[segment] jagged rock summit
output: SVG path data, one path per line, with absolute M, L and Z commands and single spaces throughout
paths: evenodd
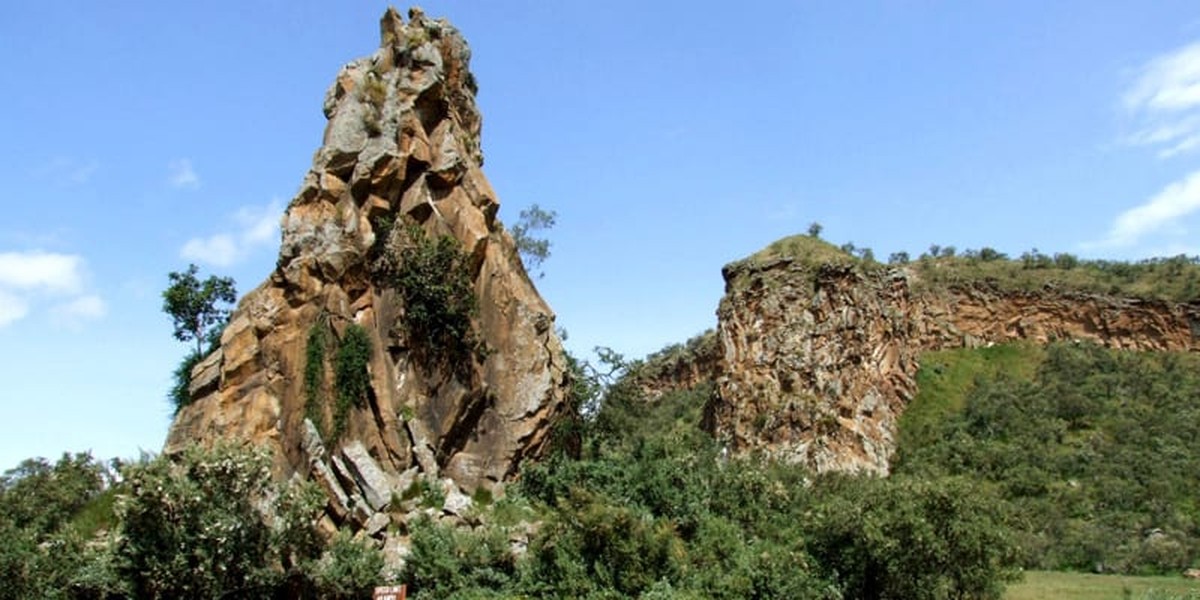
M 321 148 L 282 220 L 282 243 L 275 272 L 239 302 L 216 350 L 192 371 L 191 402 L 178 413 L 167 436 L 167 453 L 189 443 L 233 438 L 273 449 L 278 476 L 314 478 L 326 491 L 333 521 L 349 519 L 358 527 L 379 532 L 391 502 L 420 479 L 446 486 L 447 503 L 459 506 L 478 487 L 490 489 L 515 473 L 519 462 L 544 450 L 554 422 L 566 409 L 565 360 L 553 327 L 554 315 L 525 274 L 512 239 L 497 220 L 498 199 L 481 171 L 480 118 L 474 99 L 476 83 L 468 68 L 470 52 L 460 33 L 445 20 L 433 20 L 413 8 L 407 22 L 392 8 L 381 19 L 381 47 L 373 54 L 343 66 L 326 96 L 323 110 L 328 120 Z M 439 330 L 445 319 L 464 318 L 467 329 Z M 427 269 L 405 285 L 397 275 L 419 267 Z M 444 331 L 466 334 L 449 340 Z M 461 274 L 462 289 L 452 285 Z

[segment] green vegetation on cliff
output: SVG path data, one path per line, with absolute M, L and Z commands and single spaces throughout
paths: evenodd
M 1001 253 L 980 251 L 968 250 L 960 254 L 935 258 L 928 255 L 910 264 L 924 285 L 935 287 L 974 284 L 992 285 L 1002 290 L 1035 291 L 1049 288 L 1065 291 L 1183 302 L 1195 301 L 1200 294 L 1200 258 L 1181 255 L 1167 258 L 1156 258 L 1133 262 L 1080 259 L 1069 254 L 1044 255 L 1034 249 L 1011 261 Z
M 892 253 L 886 265 L 875 261 L 871 248 L 857 248 L 852 242 L 837 246 L 814 235 L 810 230 L 809 234 L 782 238 L 744 259 L 731 263 L 730 267 L 766 265 L 783 258 L 808 268 L 827 266 L 853 267 L 869 270 L 905 267 L 913 277 L 914 287 L 922 291 L 954 286 L 984 285 L 1004 291 L 1034 291 L 1053 289 L 1064 292 L 1087 293 L 1191 303 L 1200 297 L 1200 257 L 1183 255 L 1146 259 L 1137 262 L 1083 259 L 1068 253 L 1045 254 L 1033 248 L 1014 259 L 992 248 L 958 250 L 951 246 L 934 245 L 917 259 L 910 262 L 908 252 Z

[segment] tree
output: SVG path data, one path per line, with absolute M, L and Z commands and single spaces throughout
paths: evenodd
M 202 353 L 202 345 L 214 332 L 219 330 L 229 316 L 230 310 L 223 305 L 232 304 L 236 299 L 235 284 L 233 278 L 212 276 L 201 282 L 197 277 L 198 267 L 191 263 L 185 272 L 172 272 L 168 275 L 171 285 L 163 293 L 163 311 L 172 317 L 174 324 L 174 336 L 182 342 L 195 341 L 197 354 Z
M 555 225 L 557 216 L 556 212 L 543 210 L 539 205 L 534 204 L 520 212 L 518 222 L 512 227 L 511 234 L 521 257 L 528 270 L 536 270 L 550 255 L 550 241 L 544 238 L 534 237 L 533 232 L 540 230 L 548 230 Z M 539 272 L 539 278 L 544 274 Z
M 808 236 L 814 238 L 819 238 L 821 233 L 823 230 L 823 226 L 818 222 L 814 222 L 809 225 L 807 232 Z

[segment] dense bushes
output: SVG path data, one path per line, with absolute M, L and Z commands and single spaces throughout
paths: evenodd
M 1005 507 L 986 489 L 952 477 L 927 481 L 840 476 L 816 476 L 798 467 L 755 457 L 725 459 L 718 445 L 698 431 L 701 407 L 712 391 L 706 388 L 668 394 L 656 401 L 646 401 L 626 379 L 611 387 L 600 412 L 589 423 L 581 460 L 562 455 L 523 470 L 519 493 L 545 511 L 546 523 L 532 545 L 521 585 L 535 594 L 556 597 L 855 598 L 994 598 L 1016 573 L 1017 549 L 1008 531 Z
M 258 598 L 279 596 L 344 598 L 361 597 L 363 590 L 382 581 L 382 557 L 377 549 L 338 537 L 322 557 L 322 543 L 313 525 L 325 498 L 312 484 L 273 484 L 267 455 L 227 444 L 210 449 L 190 448 L 174 458 L 162 457 L 121 466 L 121 482 L 114 484 L 106 469 L 84 455 L 66 457 L 52 468 L 41 461 L 30 461 L 5 475 L 0 492 L 0 532 L 6 543 L 0 546 L 0 598 Z M 114 509 L 116 513 L 99 520 L 94 511 Z
M 1027 377 L 1011 369 L 993 373 L 982 367 L 959 368 L 975 359 L 978 351 L 941 352 L 934 362 L 946 376 L 962 378 L 974 369 L 976 375 L 962 402 L 930 397 L 924 389 L 912 408 L 919 410 L 922 403 L 962 404 L 943 413 L 927 435 L 909 435 L 902 429 L 896 472 L 923 477 L 964 476 L 987 482 L 1015 507 L 1014 533 L 1028 553 L 1026 565 L 1037 568 L 1103 570 L 1133 573 L 1177 572 L 1200 562 L 1200 482 L 1195 475 L 1200 469 L 1200 358 L 1187 354 L 1121 352 L 1084 344 L 1058 343 L 1043 350 L 1010 346 L 1002 353 L 1014 356 L 1013 362 L 1036 365 Z M 917 424 L 906 420 L 902 428 Z
M 115 548 L 120 578 L 129 583 L 135 596 L 142 598 L 216 597 L 235 591 L 256 589 L 269 584 L 272 574 L 263 559 L 268 553 L 272 533 L 254 506 L 253 499 L 262 495 L 270 482 L 269 466 L 265 455 L 255 454 L 240 456 L 233 448 L 221 448 L 210 453 L 193 448 L 179 464 L 162 459 L 132 466 L 125 473 L 129 496 L 121 511 L 122 531 Z
M 87 454 L 65 455 L 53 465 L 43 459 L 29 459 L 0 477 L 0 538 L 4 541 L 0 548 L 0 599 L 41 598 L 64 598 L 92 573 L 84 567 L 88 552 L 84 542 L 97 528 L 107 526 L 110 520 L 112 473 L 107 467 L 95 461 Z

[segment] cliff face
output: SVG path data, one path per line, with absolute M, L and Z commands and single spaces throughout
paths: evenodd
M 443 20 L 431 20 L 412 10 L 408 24 L 390 8 L 381 21 L 381 46 L 374 54 L 343 66 L 327 95 L 323 109 L 328 120 L 322 145 L 282 221 L 282 243 L 276 270 L 239 303 L 216 351 L 193 370 L 192 403 L 179 412 L 167 437 L 167 453 L 187 443 L 231 437 L 274 448 L 279 476 L 312 476 L 327 490 L 335 518 L 357 511 L 360 526 L 417 478 L 449 478 L 463 490 L 489 488 L 513 474 L 522 460 L 543 451 L 556 418 L 566 409 L 564 357 L 553 327 L 554 316 L 524 272 L 512 240 L 497 220 L 497 197 L 481 171 L 480 116 L 474 101 L 475 82 L 468 69 L 469 49 L 457 30 Z M 466 273 L 479 307 L 469 320 L 478 342 L 469 352 L 441 361 L 430 360 L 429 344 L 406 320 L 405 293 L 380 265 L 422 237 L 434 241 L 448 235 L 466 256 Z M 365 398 L 337 425 L 335 354 L 353 324 L 364 328 L 370 347 Z M 325 353 L 309 351 L 314 331 L 327 340 Z
M 921 351 L 1023 340 L 1086 340 L 1112 347 L 1140 350 L 1197 350 L 1200 327 L 1200 306 L 1072 293 L 1048 289 L 1037 292 L 1007 291 L 985 284 L 923 290 L 912 269 L 867 269 L 849 264 L 813 264 L 785 257 L 764 261 L 744 261 L 725 267 L 726 293 L 718 310 L 718 337 L 723 354 L 713 377 L 717 382 L 717 395 L 708 406 L 708 427 L 734 450 L 756 449 L 821 470 L 887 472 L 899 416 L 916 392 L 915 377 Z
M 671 391 L 692 389 L 701 384 L 712 382 L 720 366 L 721 354 L 715 329 L 709 329 L 684 343 L 671 346 L 646 357 L 642 364 L 636 367 L 632 374 L 645 397 L 654 400 Z

